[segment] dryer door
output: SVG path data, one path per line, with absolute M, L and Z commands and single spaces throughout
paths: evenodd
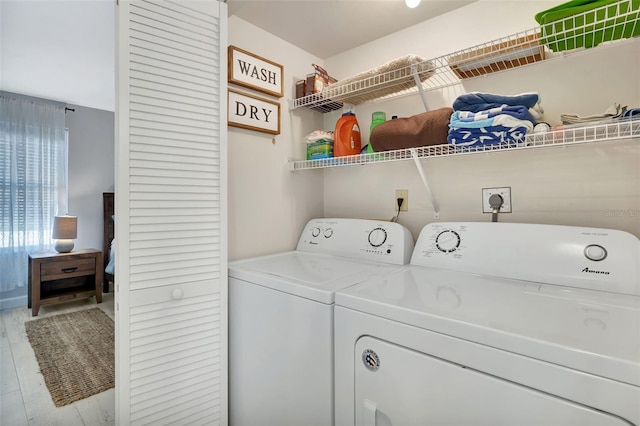
M 356 425 L 374 426 L 405 425 L 464 425 L 475 426 L 518 425 L 629 426 L 629 423 L 617 417 L 472 369 L 370 337 L 361 337 L 356 344 L 355 358 L 355 385 Z

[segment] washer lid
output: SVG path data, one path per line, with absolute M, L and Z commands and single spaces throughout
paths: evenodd
M 627 383 L 640 386 L 640 297 L 523 281 L 413 266 L 406 266 L 402 270 L 371 279 L 336 294 L 336 304 L 404 323 L 538 359 Z
M 397 270 L 399 266 L 368 261 L 349 259 L 330 255 L 309 253 L 298 251 L 292 251 L 284 253 L 233 262 L 229 263 L 229 278 L 235 278 L 317 301 L 323 303 L 330 304 L 334 303 L 334 292 L 375 276 Z

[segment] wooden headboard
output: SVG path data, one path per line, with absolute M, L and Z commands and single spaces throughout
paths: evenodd
M 103 264 L 104 266 L 108 265 L 110 253 L 111 243 L 115 235 L 114 222 L 113 218 L 114 212 L 114 192 L 103 192 Z M 109 293 L 109 282 L 114 282 L 114 276 L 105 272 L 103 286 L 103 293 Z

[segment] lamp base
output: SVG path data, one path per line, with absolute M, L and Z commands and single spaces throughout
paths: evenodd
M 58 239 L 55 243 L 54 247 L 57 252 L 62 253 L 66 253 L 71 252 L 74 247 L 74 243 L 73 240 L 69 239 Z

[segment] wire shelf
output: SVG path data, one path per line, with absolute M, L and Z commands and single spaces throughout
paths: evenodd
M 314 109 L 320 104 L 324 105 L 333 103 L 342 107 L 343 103 L 354 105 L 376 99 L 405 89 L 416 88 L 416 84 L 425 81 L 435 73 L 433 62 L 416 57 L 414 54 L 391 61 L 377 68 L 340 81 L 329 85 L 322 92 L 291 100 L 291 109 L 305 106 Z M 327 111 L 319 110 L 326 113 L 334 109 L 328 109 Z
M 429 60 L 424 60 L 391 70 L 377 73 L 372 70 L 358 75 L 366 76 L 359 79 L 350 78 L 329 86 L 323 92 L 290 101 L 290 108 L 307 107 L 326 112 L 342 108 L 342 102 L 354 104 L 370 101 L 381 101 L 419 92 L 418 82 L 426 92 L 457 85 L 463 80 L 545 61 L 556 52 L 570 52 L 577 49 L 590 48 L 606 42 L 640 36 L 640 0 L 620 0 L 608 5 L 589 10 L 561 19 L 553 20 L 553 15 L 543 15 L 541 26 Z
M 342 109 L 343 105 L 343 102 L 334 101 L 327 97 L 325 93 L 316 93 L 300 98 L 291 101 L 290 109 L 294 109 L 300 107 L 305 107 L 324 113 Z
M 545 147 L 559 147 L 580 144 L 617 141 L 637 138 L 640 143 L 640 120 L 620 120 L 620 121 L 608 124 L 590 125 L 527 135 L 524 142 L 516 144 L 493 145 L 482 147 L 462 147 L 446 144 L 356 155 L 313 160 L 289 161 L 289 167 L 291 171 L 358 165 L 381 163 L 418 159 L 483 153 L 522 150 Z
M 337 82 L 328 86 L 326 90 L 326 96 L 332 99 L 356 105 L 360 103 L 374 100 L 383 96 L 393 94 L 397 91 L 415 87 L 434 75 L 435 67 L 431 61 L 427 61 L 414 55 L 409 55 L 389 62 L 377 68 Z

